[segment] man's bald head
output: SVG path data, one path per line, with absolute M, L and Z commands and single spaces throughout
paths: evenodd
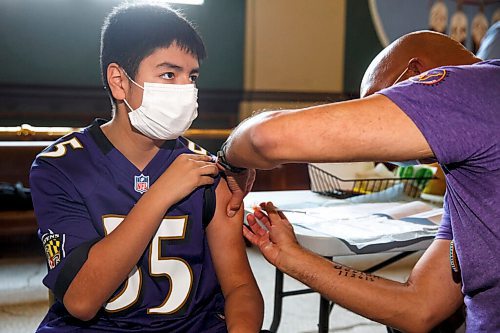
M 442 66 L 451 65 L 466 65 L 481 61 L 459 43 L 445 35 L 440 33 L 428 31 L 419 31 L 402 36 L 388 46 L 378 54 L 370 64 L 363 77 L 360 89 L 360 96 L 365 97 L 394 84 L 431 69 Z

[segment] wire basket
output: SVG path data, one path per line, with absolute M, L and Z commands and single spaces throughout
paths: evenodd
M 396 177 L 392 178 L 362 179 L 342 179 L 314 165 L 308 164 L 308 168 L 311 185 L 311 189 L 313 192 L 341 199 L 344 199 L 360 195 L 376 193 L 393 187 L 399 184 L 403 184 L 399 188 L 407 195 L 414 198 L 419 196 L 421 192 L 429 180 L 435 177 L 401 178 Z

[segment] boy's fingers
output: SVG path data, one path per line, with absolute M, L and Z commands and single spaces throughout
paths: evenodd
M 215 164 L 211 163 L 207 163 L 207 164 L 201 167 L 202 174 L 206 175 L 210 175 L 215 176 L 219 173 L 219 171 Z
M 200 179 L 199 186 L 206 185 L 210 185 L 214 184 L 215 180 L 213 177 L 209 176 L 201 176 Z
M 212 157 L 207 155 L 193 154 L 185 154 L 189 159 L 197 161 L 203 161 L 210 162 L 214 163 Z

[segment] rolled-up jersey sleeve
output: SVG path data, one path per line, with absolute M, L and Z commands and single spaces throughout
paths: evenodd
M 476 89 L 486 84 L 487 76 L 482 74 L 482 69 L 474 71 L 467 70 L 468 65 L 459 67 L 443 67 L 432 70 L 379 92 L 393 101 L 416 125 L 426 139 L 440 164 L 460 163 L 471 159 L 489 148 L 488 143 L 492 135 L 499 135 L 492 132 L 492 127 L 484 113 L 470 112 L 479 108 L 483 110 L 494 110 L 494 106 L 486 104 L 493 102 L 482 99 L 480 94 L 475 93 Z
M 42 159 L 37 159 L 33 165 L 30 174 L 30 184 L 35 213 L 39 229 L 38 233 L 47 257 L 48 271 L 43 283 L 58 296 L 62 297 L 72 279 L 86 260 L 88 248 L 101 237 L 93 225 L 83 200 L 71 182 L 53 166 Z M 82 247 L 87 249 L 82 251 Z

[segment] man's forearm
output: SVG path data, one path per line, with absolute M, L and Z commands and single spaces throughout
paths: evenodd
M 419 316 L 422 311 L 414 290 L 411 285 L 388 280 L 374 275 L 365 273 L 330 261 L 320 257 L 313 253 L 302 249 L 300 252 L 288 255 L 278 268 L 287 274 L 304 283 L 327 298 L 347 309 L 375 321 L 409 332 L 416 331 L 424 331 L 430 329 L 426 326 L 425 319 Z

